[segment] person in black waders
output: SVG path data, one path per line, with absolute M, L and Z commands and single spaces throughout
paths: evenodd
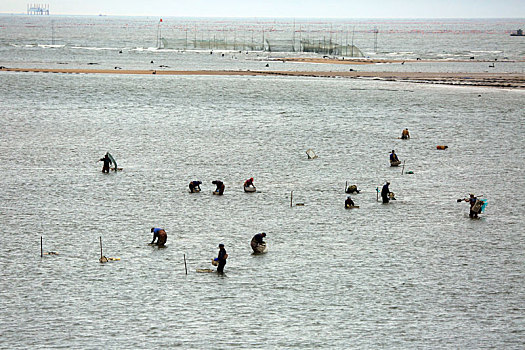
M 382 186 L 381 195 L 383 203 L 389 203 L 390 198 L 389 197 L 389 192 L 390 194 L 389 187 L 390 183 L 388 182 L 387 181 L 383 187 Z
M 103 165 L 102 172 L 105 173 L 109 173 L 110 167 L 110 166 L 112 163 L 111 158 L 110 160 L 109 156 L 107 152 L 104 157 L 99 160 L 99 161 L 103 161 Z
M 226 264 L 226 260 L 228 257 L 228 255 L 224 247 L 224 244 L 220 243 L 219 246 L 218 262 L 217 273 L 222 274 L 224 273 L 224 268 Z

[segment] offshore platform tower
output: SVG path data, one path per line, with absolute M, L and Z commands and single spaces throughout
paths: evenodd
M 27 4 L 27 14 L 30 15 L 49 15 L 49 4 Z

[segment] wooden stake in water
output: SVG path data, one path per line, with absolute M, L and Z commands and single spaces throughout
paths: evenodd
M 291 191 L 290 206 L 291 208 L 293 205 L 293 191 Z
M 103 257 L 103 252 L 102 243 L 102 239 L 100 235 L 99 239 L 100 237 L 100 259 L 104 258 Z
M 187 267 L 186 258 L 184 253 L 184 260 L 185 270 L 186 276 L 188 274 Z
M 402 174 L 404 174 L 405 160 L 403 161 Z
M 43 257 L 43 238 L 41 235 L 41 257 Z
M 348 187 L 348 184 L 346 180 L 345 185 L 345 193 Z

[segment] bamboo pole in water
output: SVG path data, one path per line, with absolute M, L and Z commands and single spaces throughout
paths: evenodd
M 41 257 L 43 257 L 43 238 L 41 235 Z
M 102 259 L 103 255 L 102 240 L 101 236 L 99 237 L 100 239 L 100 259 Z
M 404 174 L 405 161 L 404 159 L 403 164 L 402 170 L 401 174 Z
M 291 191 L 290 203 L 290 207 L 294 206 L 293 205 L 293 191 Z
M 184 253 L 184 260 L 185 270 L 186 276 L 188 274 L 187 267 L 186 258 Z

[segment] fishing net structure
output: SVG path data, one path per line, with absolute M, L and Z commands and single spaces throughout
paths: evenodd
M 312 38 L 303 38 L 292 36 L 273 35 L 270 33 L 265 33 L 255 36 L 252 31 L 251 35 L 246 33 L 235 35 L 231 33 L 207 33 L 208 35 L 201 33 L 186 34 L 184 38 L 177 37 L 167 38 L 162 36 L 158 42 L 158 47 L 165 49 L 188 50 L 213 50 L 246 51 L 280 52 L 287 53 L 312 53 L 326 55 L 333 55 L 351 57 L 364 57 L 363 52 L 353 44 L 345 43 L 342 36 L 338 40 L 334 40 L 330 37 L 320 39 Z

